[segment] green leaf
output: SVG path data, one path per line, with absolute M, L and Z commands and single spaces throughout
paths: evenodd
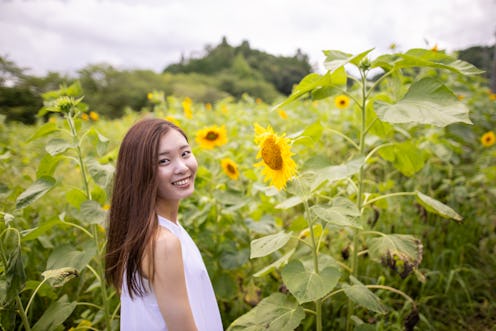
M 352 227 L 360 229 L 362 228 L 360 224 L 355 221 L 356 217 L 360 217 L 360 212 L 354 203 L 348 199 L 339 197 L 332 200 L 331 206 L 323 205 L 315 205 L 310 208 L 310 210 L 315 216 L 321 220 L 334 225 L 346 227 Z
M 325 76 L 315 73 L 311 73 L 304 77 L 300 82 L 300 83 L 295 86 L 290 96 L 286 100 L 279 104 L 273 108 L 276 109 L 284 106 L 290 103 L 304 95 L 321 86 L 325 86 L 329 85 L 328 82 L 330 76 Z
M 44 176 L 39 178 L 29 187 L 17 197 L 16 202 L 16 209 L 20 209 L 24 208 L 35 201 L 41 197 L 51 189 L 52 189 L 56 182 L 56 180 L 52 177 Z
M 373 49 L 369 49 L 361 53 L 354 55 L 337 50 L 324 50 L 324 52 L 326 59 L 324 63 L 324 67 L 332 73 L 339 68 L 349 63 L 353 64 L 358 67 L 360 63 Z
M 216 297 L 226 301 L 230 301 L 236 298 L 238 294 L 238 286 L 236 280 L 233 278 L 236 276 L 229 274 L 223 273 L 221 274 L 216 274 L 212 279 L 213 286 L 215 290 Z
M 73 268 L 79 271 L 86 267 L 86 266 L 96 254 L 96 247 L 94 242 L 91 240 L 83 243 L 83 250 L 77 250 L 72 246 L 68 244 L 59 246 L 54 249 L 48 258 L 47 263 L 46 270 L 58 269 L 68 267 Z
M 346 178 L 355 174 L 359 172 L 360 168 L 363 164 L 364 158 L 360 157 L 342 165 L 326 167 L 315 171 L 315 178 L 312 184 L 312 192 L 325 182 L 328 181 L 329 183 Z
M 351 286 L 345 283 L 342 284 L 342 287 L 346 295 L 354 302 L 369 310 L 373 311 L 377 313 L 384 314 L 388 312 L 387 307 L 383 305 L 380 299 L 371 291 L 354 277 L 350 275 L 350 279 L 353 284 Z
M 68 86 L 62 85 L 58 90 L 54 90 L 43 93 L 42 96 L 43 100 L 50 100 L 55 99 L 62 96 L 71 96 L 76 97 L 82 95 L 82 89 L 81 85 L 79 81 L 75 81 L 75 82 Z
M 57 138 L 50 140 L 45 147 L 45 149 L 50 155 L 54 156 L 60 154 L 64 152 L 68 149 L 73 148 L 73 145 L 69 142 L 64 139 L 60 138 Z
M 416 196 L 419 203 L 425 208 L 429 211 L 439 215 L 445 218 L 452 219 L 459 222 L 463 221 L 463 217 L 451 208 L 437 200 L 424 194 L 420 192 L 416 192 Z
M 55 218 L 48 221 L 46 221 L 42 223 L 38 226 L 34 228 L 26 230 L 22 232 L 22 241 L 28 241 L 36 239 L 41 236 L 43 235 L 52 228 L 57 225 L 63 223 L 57 218 Z
M 368 132 L 373 135 L 375 135 L 384 138 L 391 138 L 394 134 L 394 128 L 391 124 L 381 121 L 374 110 L 374 101 L 379 100 L 386 101 L 387 97 L 383 94 L 378 94 L 373 97 L 373 100 L 367 103 L 366 110 L 366 126 L 370 128 Z
M 298 260 L 292 260 L 282 269 L 282 277 L 285 284 L 289 290 L 296 298 L 300 304 L 303 303 L 316 300 L 321 298 L 330 292 L 337 284 L 340 277 L 340 273 L 338 269 L 331 267 L 324 268 L 320 273 L 316 273 L 313 269 L 306 269 L 302 262 Z
M 276 229 L 275 223 L 274 219 L 270 216 L 268 215 L 264 215 L 260 220 L 254 221 L 253 220 L 248 218 L 245 221 L 246 226 L 253 232 L 257 234 L 261 234 L 266 235 L 274 233 Z
M 292 249 L 285 254 L 280 258 L 269 265 L 266 266 L 262 269 L 257 272 L 252 276 L 256 277 L 260 277 L 266 275 L 271 272 L 275 270 L 280 268 L 283 265 L 287 263 L 289 259 L 294 253 L 296 249 Z
M 406 141 L 401 143 L 395 143 L 389 146 L 386 146 L 380 149 L 378 153 L 384 159 L 392 163 L 394 167 L 398 170 L 404 175 L 410 177 L 412 176 L 423 168 L 425 163 L 425 156 L 423 152 L 419 149 L 410 141 Z
M 398 54 L 399 60 L 394 65 L 395 68 L 417 67 L 429 67 L 449 70 L 464 75 L 477 75 L 482 73 L 485 71 L 480 70 L 470 63 L 456 59 L 442 52 L 437 52 L 425 49 L 416 48 L 408 50 L 405 54 Z
M 100 156 L 104 155 L 106 153 L 109 142 L 109 139 L 103 135 L 93 127 L 92 127 L 88 130 L 87 134 L 91 139 L 92 146 L 96 147 L 97 154 Z
M 422 260 L 423 246 L 420 240 L 411 235 L 393 234 L 384 234 L 377 238 L 370 239 L 368 242 L 368 251 L 370 256 L 373 260 L 382 262 L 385 265 L 393 270 L 398 272 L 403 279 L 416 269 L 417 269 Z
M 292 232 L 287 233 L 283 231 L 279 232 L 279 233 L 271 235 L 256 239 L 251 242 L 251 251 L 250 258 L 254 258 L 261 257 L 268 255 L 283 247 L 291 238 Z
M 59 155 L 53 156 L 49 154 L 44 154 L 44 155 L 40 161 L 36 174 L 39 179 L 39 177 L 48 176 L 53 176 L 57 167 L 61 161 L 65 159 L 66 157 Z
M 292 207 L 296 206 L 304 202 L 304 200 L 302 197 L 298 196 L 293 196 L 283 201 L 277 205 L 276 206 L 277 209 L 288 209 Z
M 230 248 L 220 250 L 222 251 L 219 258 L 219 262 L 222 268 L 227 270 L 231 270 L 240 267 L 249 260 L 249 252 L 248 248 L 240 249 L 236 249 L 236 247 L 228 247 Z
M 113 165 L 109 164 L 100 164 L 97 160 L 93 159 L 89 159 L 85 162 L 89 173 L 93 179 L 97 184 L 103 188 L 107 188 L 111 184 L 113 176 L 115 169 Z
M 285 295 L 281 293 L 274 293 L 264 299 L 256 306 L 247 313 L 236 319 L 229 327 L 226 331 L 291 331 L 296 329 L 305 316 L 303 308 L 299 306 L 295 299 L 288 295 Z
M 22 259 L 21 250 L 21 246 L 16 246 L 12 251 L 9 256 L 5 268 L 5 276 L 7 292 L 6 302 L 9 302 L 15 298 L 22 289 L 26 281 L 26 276 Z
M 87 197 L 85 192 L 82 190 L 78 188 L 74 188 L 66 192 L 65 197 L 67 202 L 72 206 L 78 209 L 80 209 L 81 206 L 83 202 L 87 201 Z
M 87 224 L 99 224 L 104 225 L 107 213 L 101 206 L 99 203 L 93 200 L 87 200 L 81 204 L 80 208 L 80 212 L 75 216 L 81 221 Z
M 323 270 L 328 267 L 329 267 L 340 270 L 340 267 L 338 263 L 335 258 L 327 254 L 325 254 L 321 252 L 319 252 L 318 260 L 318 264 L 319 270 Z M 313 257 L 309 256 L 307 256 L 304 260 L 300 260 L 303 264 L 305 268 L 305 270 L 310 270 L 314 268 L 314 262 Z
M 56 124 L 52 122 L 48 122 L 43 125 L 37 129 L 37 131 L 26 141 L 28 142 L 32 141 L 41 137 L 47 136 L 48 135 L 59 130 Z
M 50 285 L 43 282 L 44 283 L 38 288 L 38 287 L 42 282 L 37 280 L 28 280 L 23 290 L 23 292 L 25 292 L 32 293 L 37 287 L 39 291 L 35 292 L 38 297 L 44 297 L 48 299 L 50 299 L 50 301 L 55 301 L 58 297 L 58 296 L 55 291 Z
M 377 327 L 373 324 L 369 324 L 363 323 L 362 324 L 356 325 L 353 331 L 377 331 Z
M 77 303 L 73 302 L 69 303 L 68 300 L 67 295 L 63 295 L 58 301 L 52 303 L 46 310 L 42 316 L 33 327 L 31 331 L 50 331 L 54 330 L 58 327 L 62 326 L 62 323 L 71 315 L 75 308 Z
M 291 95 L 286 100 L 272 108 L 277 109 L 284 106 L 305 95 L 312 92 L 312 96 L 318 99 L 328 96 L 330 89 L 332 94 L 335 87 L 342 87 L 346 85 L 346 73 L 344 68 L 333 73 L 329 72 L 323 75 L 312 73 L 304 77 L 300 82 L 293 90 Z M 324 91 L 317 92 L 320 90 L 326 90 Z
M 234 206 L 241 207 L 247 203 L 246 198 L 238 192 L 231 191 L 227 191 L 219 190 L 219 191 L 212 192 L 215 199 L 215 200 L 224 205 Z
M 404 98 L 395 104 L 388 104 L 378 101 L 378 106 L 376 112 L 379 118 L 384 122 L 395 123 L 428 124 L 443 127 L 453 123 L 462 122 L 462 123 L 473 124 L 468 116 L 469 110 L 467 106 L 459 101 L 453 93 L 444 85 L 438 81 L 432 78 L 424 78 L 413 83 Z

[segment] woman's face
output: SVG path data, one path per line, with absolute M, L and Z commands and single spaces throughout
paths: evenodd
M 175 129 L 172 129 L 161 137 L 160 141 L 158 158 L 157 162 L 158 168 L 158 198 L 159 202 L 177 202 L 181 199 L 188 197 L 194 192 L 194 180 L 198 166 L 197 162 L 187 141 L 183 135 Z

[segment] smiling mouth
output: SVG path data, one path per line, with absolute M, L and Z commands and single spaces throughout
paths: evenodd
M 186 177 L 188 178 L 181 179 L 177 181 L 173 182 L 172 181 L 172 185 L 177 186 L 183 186 L 189 184 L 191 177 Z

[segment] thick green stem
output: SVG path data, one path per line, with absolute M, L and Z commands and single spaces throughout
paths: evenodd
M 361 156 L 365 157 L 365 139 L 367 131 L 366 124 L 366 102 L 368 96 L 366 92 L 366 74 L 362 71 L 360 71 L 361 76 L 362 94 L 362 98 L 360 108 L 361 112 L 360 135 L 359 150 Z M 351 274 L 356 278 L 358 271 L 358 263 L 359 229 L 354 229 L 353 244 L 351 264 Z M 363 215 L 363 193 L 365 169 L 365 163 L 361 165 L 358 178 L 357 207 L 361 215 Z M 350 331 L 352 327 L 351 318 L 353 314 L 353 302 L 348 298 L 348 306 L 346 326 L 346 330 Z
M 104 313 L 104 317 L 106 330 L 111 331 L 111 319 L 109 302 L 107 293 L 107 289 L 105 281 L 105 272 L 104 267 L 102 263 L 103 258 L 103 254 L 100 248 L 99 244 L 98 229 L 96 223 L 93 227 L 93 234 L 97 248 L 97 257 L 96 255 L 97 270 L 100 280 L 101 292 L 102 302 Z
M 19 296 L 17 294 L 15 299 L 18 307 L 19 314 L 21 318 L 23 324 L 26 331 L 31 331 L 31 328 L 25 311 L 24 310 L 21 300 Z
M 86 170 L 84 164 L 82 153 L 80 145 L 80 141 L 75 127 L 74 120 L 72 117 L 72 112 L 70 112 L 67 116 L 66 118 L 70 128 L 72 137 L 73 137 L 73 141 L 75 145 L 79 164 L 83 181 L 83 184 L 85 191 L 87 199 L 91 200 L 91 192 L 89 188 L 89 182 L 87 177 Z
M 304 199 L 304 204 L 307 217 L 307 223 L 309 227 L 312 245 L 312 250 L 314 270 L 315 274 L 319 274 L 318 254 L 319 246 L 316 241 L 313 226 L 313 220 L 310 212 L 308 203 L 308 199 Z M 323 300 L 319 299 L 314 301 L 315 305 L 316 317 L 316 331 L 322 331 L 322 301 Z
M 316 311 L 316 330 L 318 331 L 322 331 L 322 302 L 320 299 L 315 301 Z
M 105 328 L 109 331 L 111 330 L 111 319 L 109 303 L 105 281 L 105 271 L 102 262 L 104 253 L 103 251 L 103 247 L 100 247 L 100 240 L 98 234 L 98 225 L 96 224 L 92 226 L 92 236 L 95 242 L 97 249 L 97 254 L 95 258 L 96 262 L 96 275 L 100 282 L 102 302 L 105 324 Z M 80 166 L 83 183 L 87 199 L 91 201 L 91 192 L 89 186 L 89 182 L 83 158 L 81 147 L 81 141 L 79 138 L 74 122 L 73 114 L 71 111 L 67 116 L 67 120 L 69 125 L 75 146 L 79 165 Z

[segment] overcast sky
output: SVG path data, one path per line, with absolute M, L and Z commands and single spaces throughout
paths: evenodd
M 28 74 L 44 75 L 49 71 L 73 73 L 89 64 L 109 63 L 120 69 L 137 68 L 160 71 L 169 64 L 178 62 L 181 56 L 201 55 L 206 45 L 216 46 L 224 35 L 231 46 L 237 46 L 246 39 L 252 47 L 276 55 L 293 56 L 298 48 L 308 55 L 312 65 L 322 67 L 324 49 L 336 49 L 354 54 L 374 47 L 373 56 L 389 52 L 389 46 L 394 42 L 400 51 L 416 47 L 431 47 L 437 44 L 438 48 L 452 51 L 476 45 L 494 45 L 496 38 L 496 0 L 280 0 L 37 0 L 0 0 L 0 54 L 22 67 L 29 68 Z

